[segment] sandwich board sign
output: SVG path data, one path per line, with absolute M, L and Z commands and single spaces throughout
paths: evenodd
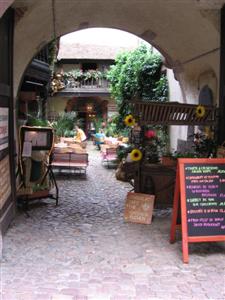
M 210 159 L 202 158 L 198 158 L 188 159 L 182 158 L 178 160 L 178 164 L 176 178 L 171 229 L 170 237 L 170 241 L 172 244 L 175 240 L 176 228 L 181 225 L 178 223 L 178 215 L 180 212 L 181 220 L 182 240 L 183 262 L 187 264 L 189 260 L 188 249 L 188 243 L 204 242 L 225 241 L 225 159 L 215 158 Z
M 141 193 L 128 192 L 125 204 L 125 208 L 124 217 L 125 221 L 129 222 L 145 224 L 151 224 L 152 219 L 152 215 L 154 206 L 154 201 L 155 197 L 156 196 L 147 194 Z

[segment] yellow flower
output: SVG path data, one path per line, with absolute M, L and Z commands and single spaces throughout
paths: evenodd
M 196 111 L 195 112 L 197 117 L 200 118 L 204 117 L 206 112 L 205 107 L 201 105 L 199 105 L 196 107 Z
M 208 125 L 207 127 L 206 125 L 204 132 L 205 130 L 205 134 L 206 138 L 213 139 L 213 133 Z
M 130 157 L 132 161 L 138 161 L 142 159 L 142 152 L 138 149 L 133 149 L 130 154 Z
M 135 124 L 135 120 L 131 114 L 129 115 L 127 115 L 124 120 L 125 124 L 128 126 L 134 126 Z

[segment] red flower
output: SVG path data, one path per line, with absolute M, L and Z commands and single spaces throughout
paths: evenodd
M 145 133 L 145 137 L 148 138 L 152 138 L 156 137 L 155 131 L 151 130 L 147 130 Z

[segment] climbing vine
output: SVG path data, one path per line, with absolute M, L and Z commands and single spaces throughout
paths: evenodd
M 152 53 L 151 48 L 143 44 L 136 49 L 132 51 L 120 53 L 117 57 L 114 65 L 110 69 L 107 75 L 107 78 L 110 83 L 110 91 L 117 104 L 119 114 L 118 127 L 122 129 L 124 126 L 124 117 L 131 112 L 130 100 L 136 97 L 141 100 L 146 101 L 168 101 L 168 85 L 166 76 L 161 73 L 162 59 L 159 54 Z

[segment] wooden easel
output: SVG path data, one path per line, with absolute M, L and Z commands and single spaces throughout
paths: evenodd
M 20 189 L 18 192 L 18 197 L 22 202 L 24 211 L 27 211 L 28 203 L 31 199 L 51 198 L 56 200 L 56 205 L 58 205 L 58 193 L 59 195 L 57 183 L 53 172 L 51 162 L 52 164 L 52 152 L 54 144 L 54 138 L 53 129 L 48 127 L 39 127 L 21 126 L 19 132 L 19 147 L 20 145 L 19 154 L 19 172 L 21 180 Z M 44 160 L 45 167 L 45 171 L 40 180 L 40 185 L 42 185 L 48 176 L 50 182 L 52 183 L 56 190 L 56 195 L 49 194 L 49 192 L 44 193 L 38 192 L 32 192 L 26 184 L 26 177 L 23 160 L 25 154 L 29 158 L 29 154 L 24 152 L 29 152 L 30 149 L 30 152 L 35 151 L 45 151 L 47 156 L 46 162 Z M 24 146 L 25 148 L 25 143 L 31 144 L 30 147 L 32 148 L 25 151 Z M 28 140 L 30 136 L 30 140 Z

